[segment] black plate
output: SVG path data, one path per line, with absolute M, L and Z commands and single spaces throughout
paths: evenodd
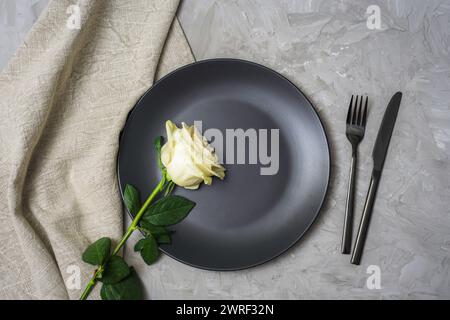
M 251 267 L 265 262 L 279 255 L 299 240 L 316 218 L 324 200 L 328 186 L 330 165 L 329 150 L 325 131 L 318 116 L 308 99 L 289 81 L 274 71 L 255 63 L 232 59 L 214 59 L 194 63 L 176 70 L 159 81 L 143 95 L 130 114 L 121 137 L 118 158 L 118 176 L 121 189 L 128 183 L 135 185 L 144 196 L 148 195 L 160 179 L 153 151 L 153 139 L 159 135 L 166 136 L 164 123 L 168 118 L 178 124 L 182 121 L 191 124 L 195 120 L 203 121 L 203 133 L 207 128 L 230 129 L 280 129 L 279 172 L 275 175 L 260 175 L 260 165 L 225 164 L 227 172 L 224 182 L 214 178 L 212 186 L 203 186 L 195 192 L 176 187 L 176 194 L 183 195 L 196 202 L 197 206 L 186 219 L 174 227 L 173 244 L 160 247 L 166 254 L 189 265 L 205 269 L 220 270 L 235 270 Z

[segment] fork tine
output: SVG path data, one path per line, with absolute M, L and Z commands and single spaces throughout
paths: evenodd
M 347 116 L 346 123 L 349 124 L 350 124 L 351 113 L 352 109 L 353 96 L 352 94 L 351 99 L 350 104 L 349 104 Z
M 356 118 L 357 114 L 358 100 L 359 96 L 357 94 L 356 98 L 355 103 L 353 107 L 353 112 L 352 117 L 351 124 L 356 124 L 356 120 L 357 120 Z
M 368 102 L 368 96 L 366 96 L 365 105 L 363 113 L 362 122 L 362 126 L 365 127 L 366 123 L 367 116 Z
M 362 118 L 363 100 L 363 96 L 361 96 L 360 103 L 358 109 L 356 125 L 362 125 Z

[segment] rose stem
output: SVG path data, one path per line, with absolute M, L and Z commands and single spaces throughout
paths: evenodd
M 162 191 L 166 180 L 165 174 L 163 174 L 162 178 L 158 184 L 154 189 L 142 206 L 138 212 L 130 225 L 120 241 L 115 248 L 112 255 L 116 255 L 131 235 L 137 228 L 137 226 L 143 214 L 157 194 Z M 93 276 L 90 280 L 80 298 L 80 300 L 85 300 L 92 290 L 98 280 L 98 278 L 103 271 L 105 263 L 97 269 Z

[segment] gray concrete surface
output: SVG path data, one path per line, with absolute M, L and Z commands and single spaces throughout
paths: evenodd
M 299 86 L 315 105 L 326 126 L 332 149 L 332 180 L 326 205 L 319 218 L 303 240 L 276 260 L 256 268 L 237 272 L 214 272 L 195 269 L 165 257 L 152 267 L 146 267 L 134 253 L 127 253 L 127 259 L 137 267 L 150 299 L 306 299 L 386 299 L 401 298 L 450 299 L 450 293 L 450 34 L 450 1 L 394 0 L 389 1 L 275 0 L 184 0 L 179 13 L 180 20 L 197 59 L 228 57 L 248 59 L 268 66 L 283 74 Z M 369 94 L 371 109 L 365 140 L 360 147 L 360 154 L 356 217 L 358 221 L 367 188 L 371 166 L 371 150 L 388 99 L 397 90 L 403 91 L 404 95 L 378 195 L 362 266 L 349 265 L 349 257 L 340 254 L 340 241 L 343 218 L 350 149 L 344 134 L 344 122 L 350 94 Z M 0 0 L 0 68 L 6 63 L 47 0 L 16 0 L 14 11 L 10 0 Z M 381 29 L 368 29 L 366 10 L 372 4 L 380 7 Z M 369 289 L 366 285 L 369 265 L 379 266 L 381 273 L 381 289 Z

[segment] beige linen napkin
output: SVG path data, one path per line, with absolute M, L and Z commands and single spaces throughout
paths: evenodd
M 192 60 L 192 55 L 175 16 L 179 0 L 53 0 L 36 23 L 23 44 L 0 76 L 0 299 L 55 299 L 78 298 L 94 268 L 81 262 L 81 254 L 89 244 L 102 236 L 108 236 L 117 241 L 123 232 L 121 205 L 115 171 L 118 136 L 128 112 L 156 77 Z M 77 267 L 81 272 L 81 289 L 76 289 Z M 98 297 L 98 288 L 91 296 Z

